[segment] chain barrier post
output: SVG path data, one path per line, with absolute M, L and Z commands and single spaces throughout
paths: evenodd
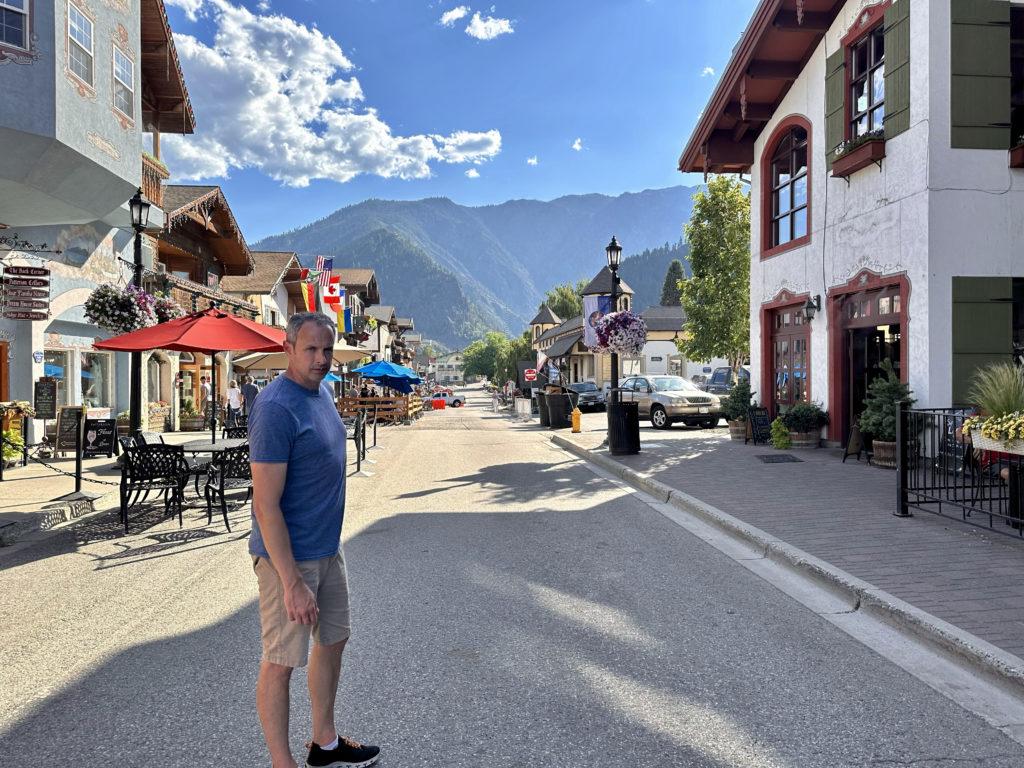
M 75 493 L 81 493 L 83 452 L 82 439 L 82 429 L 83 425 L 82 418 L 84 414 L 82 411 L 76 411 L 75 453 L 76 455 L 75 480 Z

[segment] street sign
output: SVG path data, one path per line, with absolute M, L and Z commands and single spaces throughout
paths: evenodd
M 39 321 L 48 319 L 47 313 L 30 311 L 14 310 L 9 311 L 5 310 L 2 314 L 6 319 L 25 320 L 34 320 Z
M 3 296 L 6 298 L 31 299 L 49 299 L 49 291 L 34 288 L 24 288 L 8 287 L 3 290 Z
M 35 310 L 47 310 L 49 305 L 48 302 L 34 299 L 18 299 L 4 297 L 4 309 Z
M 42 267 L 34 267 L 15 265 L 9 265 L 4 268 L 5 275 L 10 275 L 36 277 L 48 277 L 50 274 L 50 269 Z
M 535 381 L 537 377 L 537 370 L 532 368 L 524 370 L 524 379 L 527 381 Z
M 4 275 L 3 282 L 5 286 L 14 286 L 32 288 L 49 288 L 49 280 L 45 278 L 19 277 L 8 277 Z

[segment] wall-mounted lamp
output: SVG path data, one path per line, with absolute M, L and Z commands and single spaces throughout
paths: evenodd
M 801 309 L 803 316 L 808 323 L 812 321 L 817 311 L 820 311 L 821 307 L 821 299 L 820 295 L 816 295 L 813 299 L 809 296 Z

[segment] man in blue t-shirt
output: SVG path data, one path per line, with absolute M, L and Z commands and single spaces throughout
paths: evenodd
M 329 386 L 321 382 L 331 368 L 336 325 L 322 313 L 305 312 L 289 318 L 284 347 L 289 363 L 287 371 L 268 384 L 255 401 L 248 421 L 253 485 L 253 526 L 249 546 L 259 587 L 263 651 L 257 690 L 257 708 L 274 768 L 296 768 L 288 742 L 289 684 L 292 669 L 309 664 L 308 678 L 313 719 L 313 739 L 305 765 L 311 768 L 372 765 L 379 757 L 379 747 L 362 745 L 338 735 L 333 718 L 343 649 L 350 633 L 347 576 L 340 538 L 344 513 L 346 470 L 346 435 Z

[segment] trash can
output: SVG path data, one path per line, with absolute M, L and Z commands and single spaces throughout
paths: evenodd
M 614 455 L 627 455 L 639 453 L 640 449 L 638 404 L 634 402 L 623 403 L 619 402 L 613 403 L 609 402 L 607 406 L 608 436 L 609 454 Z
M 546 399 L 548 393 L 538 389 L 536 393 L 538 405 L 539 419 L 540 426 L 545 427 L 550 426 L 550 419 Z
M 567 428 L 571 426 L 571 413 L 572 407 L 570 399 L 568 395 L 560 393 L 554 394 L 549 393 L 547 396 L 547 402 L 549 414 L 550 428 L 555 429 Z

